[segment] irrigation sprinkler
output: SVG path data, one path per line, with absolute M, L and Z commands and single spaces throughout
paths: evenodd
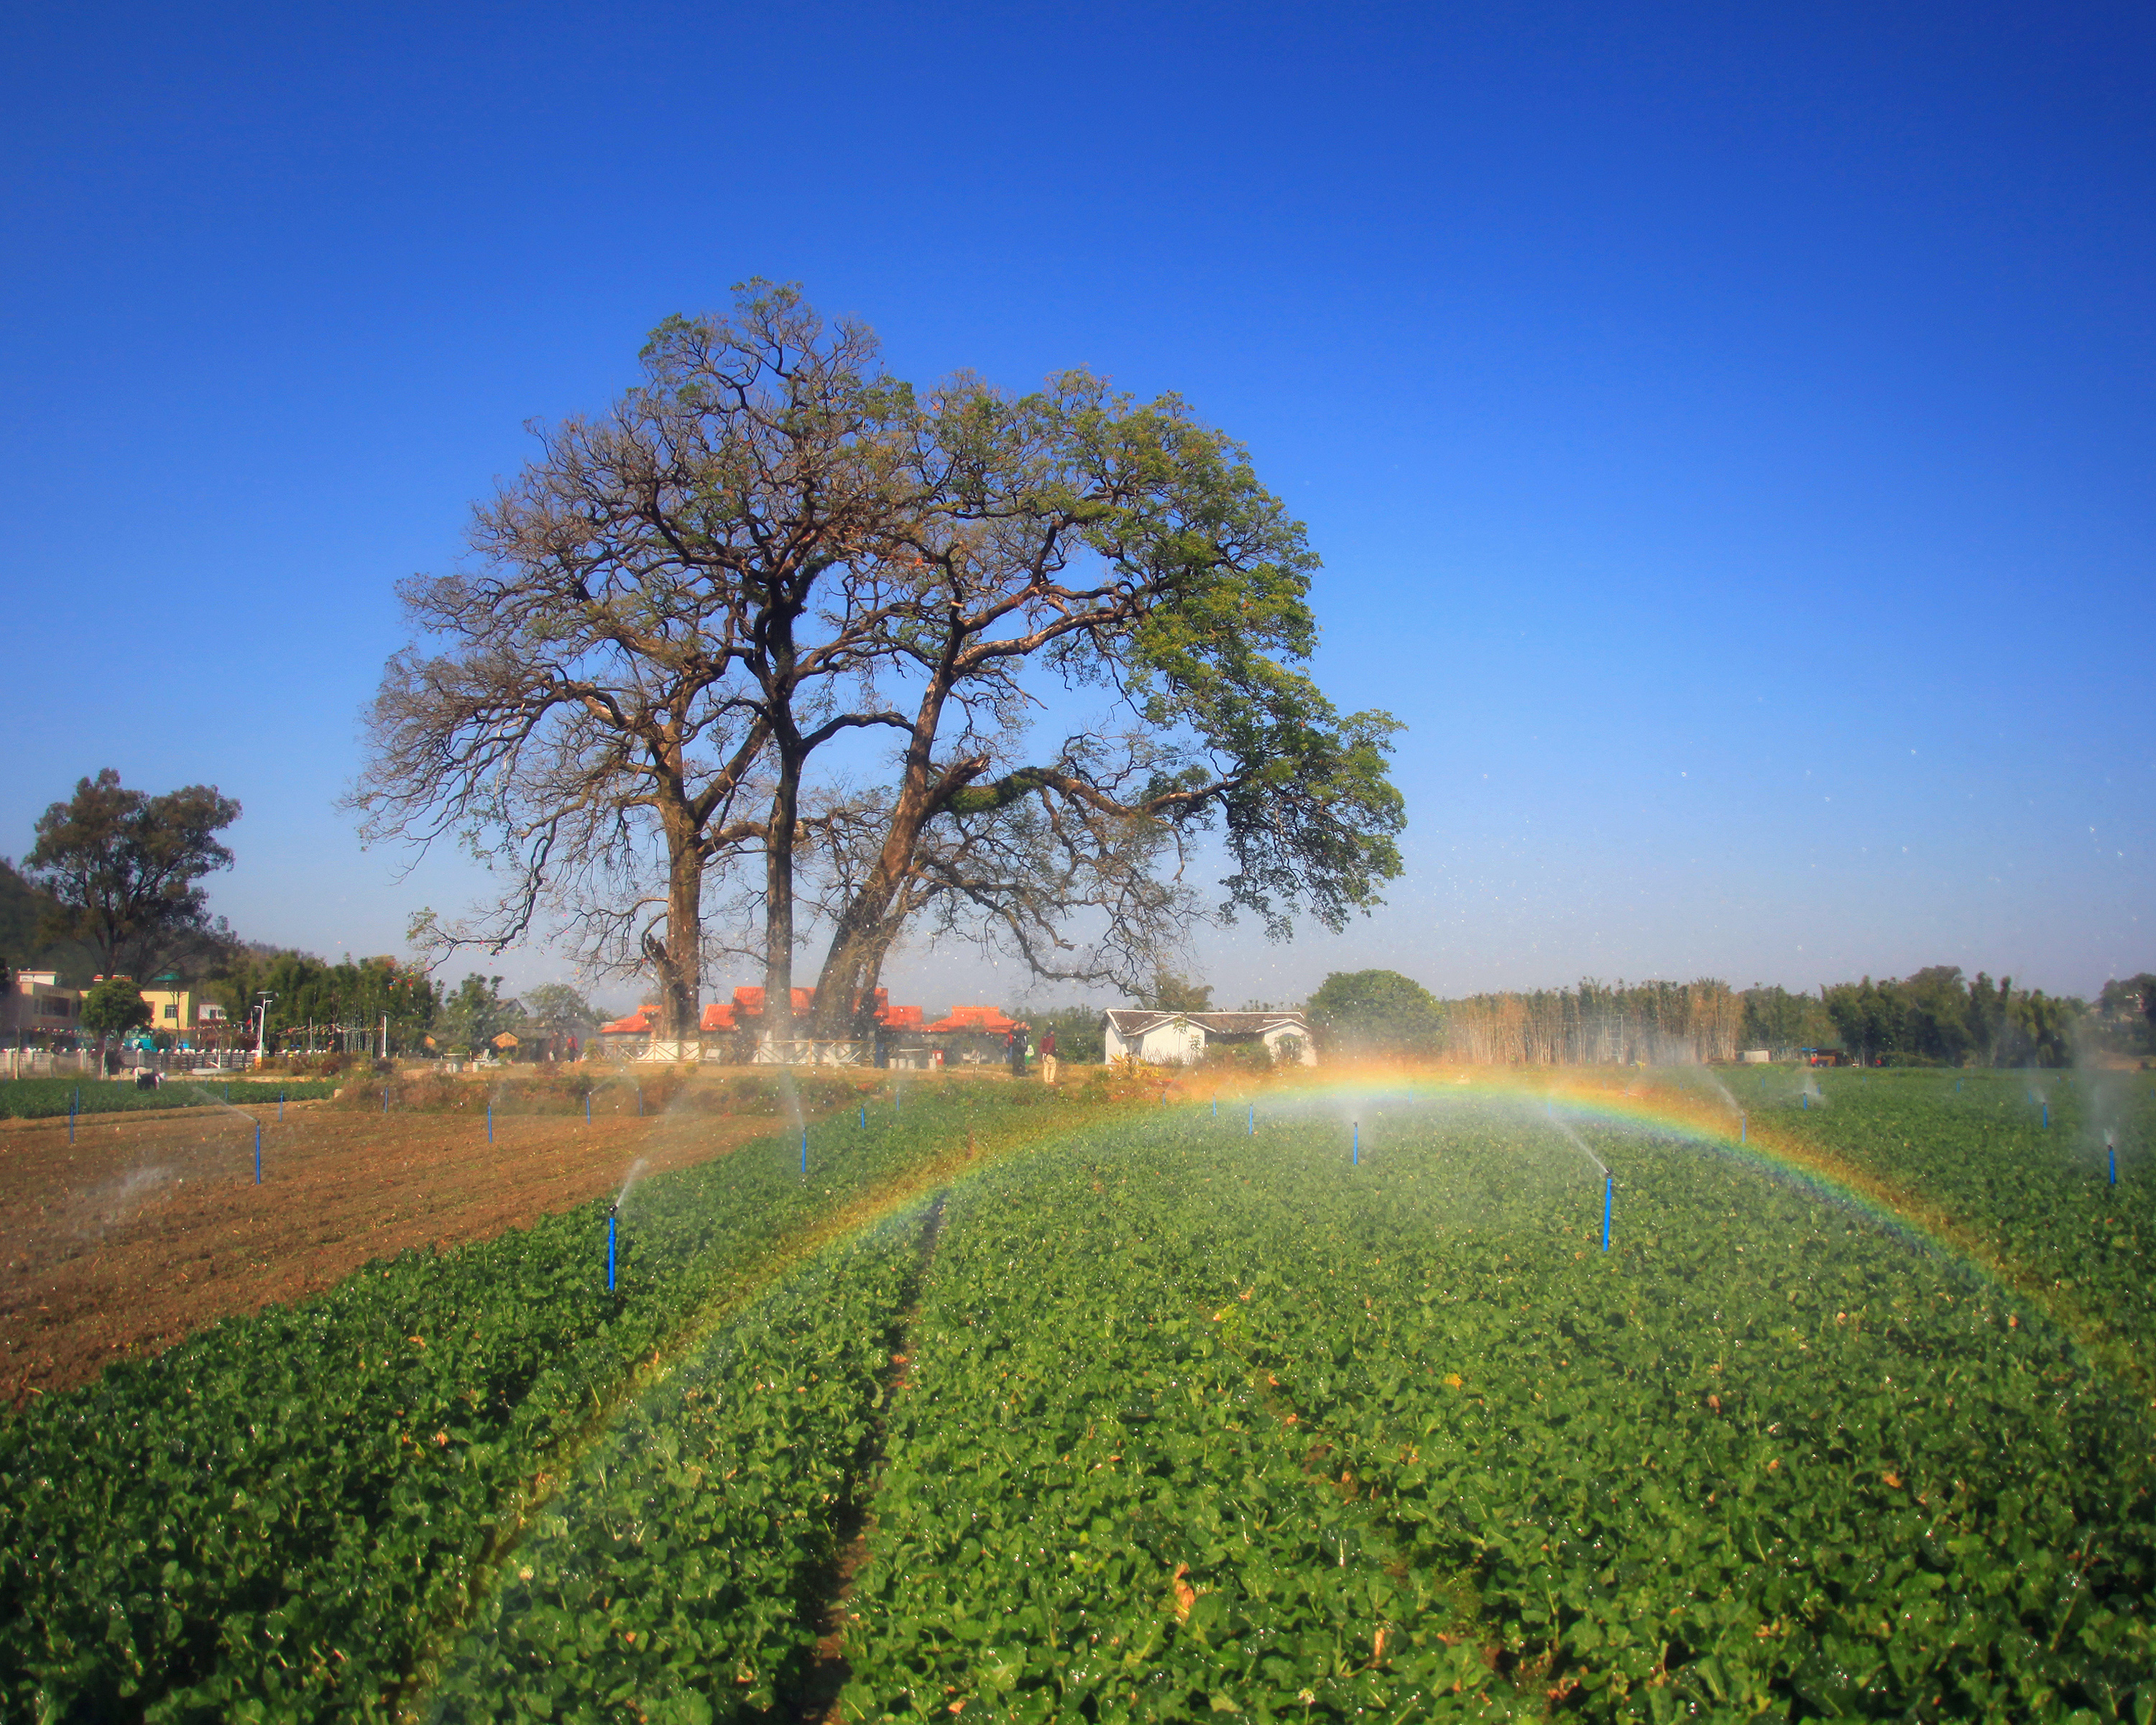
M 285 1091 L 280 1089 L 278 1104 L 278 1120 L 280 1124 L 283 1118 L 285 1097 Z
M 1247 1136 L 1255 1136 L 1255 1106 L 1254 1102 L 1250 1105 Z
M 80 1102 L 80 1091 L 79 1087 L 71 1097 L 69 1116 L 69 1142 L 71 1146 L 75 1142 L 75 1127 Z
M 1743 1111 L 1740 1110 L 1740 1144 L 1747 1142 L 1748 1127 L 1748 1118 Z
M 259 1121 L 254 1126 L 254 1183 L 259 1186 L 262 1182 L 262 1129 Z
M 390 1090 L 385 1086 L 382 1095 L 382 1112 L 386 1115 L 390 1110 Z
M 610 1206 L 608 1219 L 607 1254 L 607 1289 L 609 1293 L 614 1292 L 616 1285 L 618 1204 Z
M 486 1110 L 486 1123 L 487 1142 L 490 1146 L 494 1142 L 494 1122 L 492 1104 L 490 1099 Z
M 1219 1116 L 1217 1095 L 1212 1100 L 1212 1117 L 1216 1122 Z
M 2115 1142 L 2112 1132 L 2107 1131 L 2106 1140 L 2108 1163 L 2108 1183 L 2114 1188 L 2117 1184 L 2117 1161 Z
M 866 1114 L 865 1106 L 864 1103 L 860 1108 L 860 1128 L 865 1131 L 866 1124 Z
M 1604 1213 L 1603 1220 L 1602 1250 L 1606 1254 L 1610 1249 L 1612 1216 L 1614 1204 L 1614 1178 L 1605 1173 Z
M 588 1091 L 585 1096 L 587 1123 L 592 1123 L 592 1095 Z
M 223 1101 L 228 1104 L 229 1101 L 229 1084 L 227 1081 L 223 1086 Z
M 1800 1098 L 1804 1110 L 1809 1112 L 1810 1106 L 1810 1093 L 1808 1091 L 1801 1093 Z
M 1359 1167 L 1359 1121 L 1353 1123 L 1352 1165 Z
M 808 1164 L 808 1130 L 804 1124 L 802 1133 L 800 1171 L 805 1178 Z
M 2049 1130 L 2049 1117 L 2048 1100 L 2046 1099 L 2041 1103 L 2041 1122 L 2043 1129 Z

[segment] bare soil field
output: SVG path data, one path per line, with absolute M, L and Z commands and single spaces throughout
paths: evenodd
M 767 1116 L 599 1114 L 596 1119 L 500 1114 L 490 1145 L 483 1120 L 465 1113 L 376 1114 L 315 1104 L 292 1104 L 279 1124 L 276 1107 L 194 1109 L 174 1115 L 85 1117 L 70 1147 L 66 1121 L 23 1122 L 0 1133 L 0 1400 L 8 1404 L 91 1379 L 112 1359 L 155 1353 L 218 1319 L 322 1291 L 371 1259 L 429 1244 L 444 1250 L 612 1192 L 637 1158 L 652 1172 L 692 1164 L 785 1128 Z M 254 1184 L 254 1127 L 263 1124 L 264 1184 Z

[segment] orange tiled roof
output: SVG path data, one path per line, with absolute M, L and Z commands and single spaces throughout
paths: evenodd
M 723 1003 L 714 1002 L 705 1005 L 700 1023 L 700 1029 L 706 1033 L 736 1029 L 735 1010 L 732 1006 Z
M 650 1033 L 655 1027 L 654 1020 L 659 1009 L 655 1004 L 645 1004 L 639 1006 L 635 1012 L 624 1018 L 600 1026 L 600 1034 L 632 1034 Z
M 1016 1021 L 1008 1017 L 994 1006 L 965 1005 L 953 1007 L 947 1018 L 925 1027 L 929 1033 L 963 1031 L 1005 1035 L 1018 1024 Z

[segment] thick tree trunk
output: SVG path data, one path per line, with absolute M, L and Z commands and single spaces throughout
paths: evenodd
M 789 1041 L 796 1036 L 793 1010 L 793 963 L 795 939 L 794 921 L 793 861 L 798 822 L 800 762 L 783 756 L 773 798 L 766 846 L 767 875 L 765 988 L 762 1029 L 773 1040 Z
M 921 833 L 936 809 L 937 783 L 929 756 L 946 696 L 938 684 L 925 693 L 909 745 L 896 805 L 878 860 L 843 910 L 818 981 L 814 1013 L 815 1034 L 834 1039 L 859 1033 L 873 1007 L 872 994 L 881 963 L 896 932 L 890 922 L 891 911 L 912 865 Z
M 685 814 L 674 814 L 666 819 L 669 864 L 666 938 L 657 965 L 660 999 L 659 1040 L 677 1043 L 695 1036 L 698 1030 L 701 971 L 701 889 L 703 865 L 701 852 Z

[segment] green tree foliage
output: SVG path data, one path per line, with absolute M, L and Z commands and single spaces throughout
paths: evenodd
M 1173 973 L 1156 968 L 1149 987 L 1140 993 L 1140 1005 L 1149 1010 L 1179 1012 L 1204 1012 L 1212 1010 L 1213 988 Z
M 1331 973 L 1310 999 L 1306 1009 L 1322 1046 L 1332 1051 L 1402 1054 L 1433 1051 L 1442 1040 L 1445 1021 L 1445 1007 L 1421 985 L 1389 969 Z
M 1820 999 L 1810 994 L 1792 992 L 1778 985 L 1756 986 L 1743 992 L 1743 1020 L 1739 1041 L 1747 1049 L 1764 1048 L 1780 1058 L 1799 1049 L 1835 1046 L 1838 1034 Z
M 2127 978 L 2107 981 L 2100 993 L 2097 1007 L 2097 1028 L 2107 1042 L 2118 1052 L 2144 1055 L 2156 1054 L 2156 974 L 2143 973 Z
M 210 786 L 190 786 L 157 797 L 125 788 L 110 768 L 80 781 L 72 800 L 51 804 L 36 824 L 36 843 L 23 861 L 30 878 L 58 906 L 47 937 L 80 940 L 93 949 L 101 973 L 146 976 L 172 964 L 216 954 L 231 942 L 230 931 L 209 918 L 202 878 L 231 865 L 234 855 L 216 835 L 239 819 L 241 805 Z
M 317 1044 L 363 1039 L 368 1046 L 376 1046 L 383 1018 L 388 1019 L 392 1053 L 414 1050 L 433 1025 L 440 1005 L 440 988 L 420 968 L 386 956 L 332 963 L 298 951 L 251 947 L 236 953 L 209 984 L 208 991 L 236 1023 L 245 1019 L 262 992 L 272 994 L 268 1027 L 275 1045 L 287 1049 Z
M 135 983 L 125 977 L 112 977 L 95 983 L 83 999 L 80 1024 L 82 1029 L 98 1038 L 101 1048 L 110 1038 L 124 1035 L 127 1031 L 150 1024 L 152 1010 Z
M 520 999 L 524 1018 L 536 1029 L 548 1034 L 583 1035 L 603 1021 L 603 1017 L 576 988 L 564 983 L 545 983 L 526 991 Z
M 54 937 L 52 930 L 67 926 L 68 916 L 58 901 L 25 876 L 9 860 L 0 856 L 0 959 L 13 970 L 48 969 L 55 972 L 63 986 L 85 987 L 99 968 L 97 953 L 79 940 Z
M 1965 982 L 1958 967 L 1941 966 L 1922 969 L 1905 978 L 1830 985 L 1822 989 L 1822 1003 L 1843 1048 L 1862 1063 L 2065 1066 L 2072 1063 L 2074 1037 L 2088 1009 L 2078 999 L 2014 988 L 2010 978 L 1994 983 L 1983 973 Z
M 1028 1009 L 1019 1014 L 1031 1027 L 1036 1038 L 1052 1030 L 1056 1037 L 1056 1056 L 1062 1061 L 1081 1064 L 1101 1064 L 1105 1059 L 1105 1035 L 1102 1011 L 1097 1008 L 1072 1006 L 1050 1009 Z
M 477 1055 L 499 1034 L 516 1030 L 525 1023 L 525 1014 L 518 1000 L 501 994 L 501 976 L 486 977 L 470 973 L 444 999 L 439 1017 L 439 1035 L 454 1046 L 465 1046 Z

